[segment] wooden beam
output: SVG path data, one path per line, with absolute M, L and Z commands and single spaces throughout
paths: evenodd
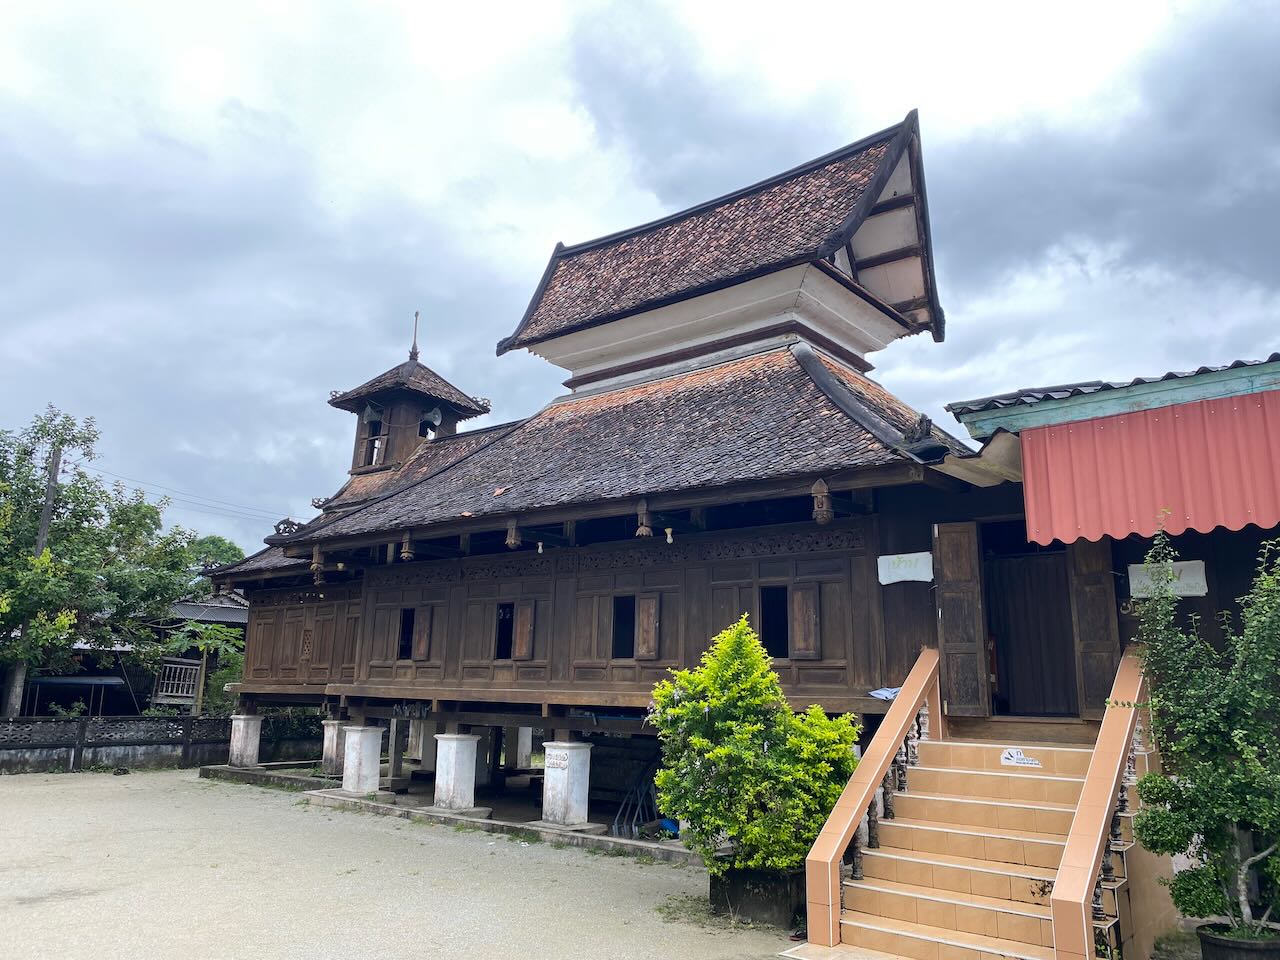
M 916 310 L 928 308 L 931 305 L 926 297 L 921 296 L 892 304 L 893 308 L 901 313 L 908 313 Z
M 856 270 L 860 271 L 905 259 L 922 256 L 922 247 L 917 243 L 860 259 L 854 265 Z
M 907 193 L 879 201 L 871 207 L 868 213 L 868 218 L 915 204 L 917 199 L 914 193 Z

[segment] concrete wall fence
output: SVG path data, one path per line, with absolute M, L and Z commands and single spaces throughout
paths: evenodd
M 126 767 L 132 769 L 219 764 L 227 762 L 231 723 L 230 718 L 200 717 L 104 717 L 70 719 L 42 718 L 0 719 L 0 774 L 52 772 L 75 772 L 87 769 Z M 319 758 L 321 751 L 321 718 L 317 716 L 268 716 L 264 718 L 259 759 L 265 762 Z

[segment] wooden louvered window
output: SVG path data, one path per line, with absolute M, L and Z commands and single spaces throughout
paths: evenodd
M 535 602 L 531 600 L 521 600 L 516 604 L 515 611 L 514 636 L 512 652 L 512 659 L 519 660 L 528 660 L 533 658 L 534 626 Z
M 636 599 L 635 660 L 653 660 L 659 657 L 660 595 L 655 593 L 640 594 Z
M 820 659 L 819 610 L 819 585 L 815 583 L 803 583 L 792 586 L 791 594 L 790 657 L 794 659 Z

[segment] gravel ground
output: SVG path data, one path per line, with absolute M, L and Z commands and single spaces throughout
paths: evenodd
M 707 879 L 699 869 L 595 855 L 546 843 L 523 844 L 500 836 L 308 806 L 294 793 L 196 779 L 195 770 L 134 773 L 0 776 L 0 957 L 68 960 L 160 957 L 343 960 L 414 958 L 693 958 L 765 958 L 792 945 L 778 931 L 736 928 L 698 919 Z

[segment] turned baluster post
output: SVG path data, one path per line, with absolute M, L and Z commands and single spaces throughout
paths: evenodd
M 1107 918 L 1103 902 L 1103 882 L 1100 875 L 1095 884 L 1092 901 L 1092 920 L 1100 922 L 1105 921 Z
M 868 833 L 867 846 L 870 849 L 876 849 L 880 847 L 879 836 L 879 813 L 877 800 L 874 791 L 867 812 L 867 835 Z
M 897 787 L 897 792 L 907 792 L 907 751 L 905 741 L 899 748 L 896 754 L 893 762 L 893 766 L 896 771 Z
M 896 778 L 892 765 L 882 781 L 882 789 L 884 812 L 884 818 L 890 820 L 895 819 L 893 796 L 894 790 L 896 783 Z
M 844 855 L 845 862 L 849 864 L 851 869 L 851 879 L 856 880 L 864 879 L 862 856 L 860 844 L 860 829 L 854 831 L 853 837 Z
M 919 715 L 918 713 L 911 723 L 908 729 L 906 742 L 907 754 L 907 761 L 909 766 L 916 766 L 920 763 L 918 746 L 920 737 L 919 730 Z

